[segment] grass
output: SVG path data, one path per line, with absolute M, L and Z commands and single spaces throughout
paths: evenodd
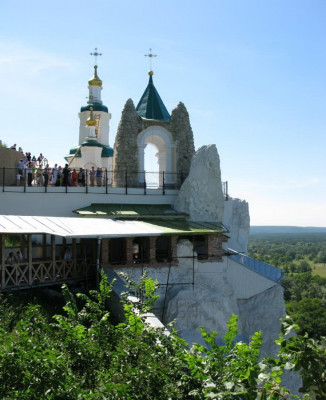
M 322 277 L 326 277 L 326 264 L 324 263 L 319 263 L 311 265 L 312 269 L 312 275 L 318 275 Z

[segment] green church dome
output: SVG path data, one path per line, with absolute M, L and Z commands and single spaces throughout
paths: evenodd
M 93 111 L 102 111 L 108 113 L 108 108 L 105 106 L 99 103 L 95 103 L 94 101 L 94 103 L 86 105 L 87 106 L 82 106 L 80 110 L 82 112 L 86 111 L 90 111 L 90 108 L 93 108 Z
M 107 145 L 104 145 L 100 143 L 95 140 L 84 141 L 80 146 L 77 146 L 70 149 L 69 154 L 70 155 L 65 158 L 76 155 L 74 156 L 78 158 L 82 156 L 80 150 L 79 152 L 80 147 L 98 147 L 102 148 L 101 156 L 102 158 L 106 158 L 113 157 L 113 148 Z

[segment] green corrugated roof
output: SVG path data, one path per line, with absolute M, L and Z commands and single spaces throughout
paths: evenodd
M 116 219 L 136 219 L 140 220 L 147 219 L 158 219 L 160 220 L 186 218 L 188 214 L 174 210 L 170 205 L 162 204 L 118 204 L 96 203 L 92 203 L 92 205 L 79 209 L 72 211 L 82 216 L 87 216 L 92 217 L 96 216 L 103 217 L 105 216 Z
M 148 224 L 164 230 L 166 234 L 191 235 L 207 234 L 218 233 L 222 233 L 224 234 L 228 232 L 222 223 L 217 223 L 202 221 L 199 222 L 195 221 L 189 221 L 180 219 L 178 220 L 156 220 L 144 221 Z
M 148 85 L 139 102 L 136 108 L 136 110 L 140 117 L 150 119 L 162 121 L 170 121 L 170 115 L 167 110 L 156 89 L 153 83 L 152 77 L 150 74 Z
M 92 203 L 90 206 L 72 211 L 82 216 L 89 217 L 106 217 L 119 220 L 135 220 L 144 222 L 163 231 L 163 234 L 192 235 L 205 234 L 220 233 L 224 234 L 228 232 L 222 223 L 201 221 L 189 221 L 186 219 L 189 215 L 185 213 L 174 210 L 171 205 L 163 204 L 118 204 Z

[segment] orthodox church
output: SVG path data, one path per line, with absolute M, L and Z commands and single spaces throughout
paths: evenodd
M 69 150 L 69 155 L 65 157 L 71 168 L 80 169 L 78 168 L 90 169 L 93 167 L 100 167 L 112 171 L 113 150 L 109 145 L 109 124 L 111 117 L 107 107 L 103 103 L 101 99 L 102 81 L 98 76 L 97 69 L 99 68 L 95 64 L 93 77 L 88 82 L 88 87 L 89 93 L 87 105 L 81 107 L 79 115 L 80 122 L 79 131 L 79 145 Z

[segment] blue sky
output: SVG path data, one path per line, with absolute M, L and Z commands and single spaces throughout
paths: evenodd
M 110 129 L 110 143 L 112 147 L 123 107 L 129 97 L 137 104 L 148 82 L 149 60 L 144 56 L 150 47 L 157 56 L 153 61 L 154 83 L 169 112 L 182 100 L 189 112 L 197 148 L 205 144 L 216 143 L 221 161 L 222 179 L 229 182 L 230 195 L 249 201 L 251 225 L 281 225 L 326 226 L 326 0 L 207 0 L 199 2 L 184 1 L 111 0 L 77 1 L 0 0 L 0 15 L 1 139 L 9 146 L 14 143 L 37 156 L 41 151 L 50 160 L 62 163 L 70 148 L 78 144 L 79 108 L 87 102 L 87 81 L 92 75 L 94 60 L 89 54 L 96 46 L 103 55 L 98 61 L 99 75 L 103 82 L 102 100 L 112 114 Z

